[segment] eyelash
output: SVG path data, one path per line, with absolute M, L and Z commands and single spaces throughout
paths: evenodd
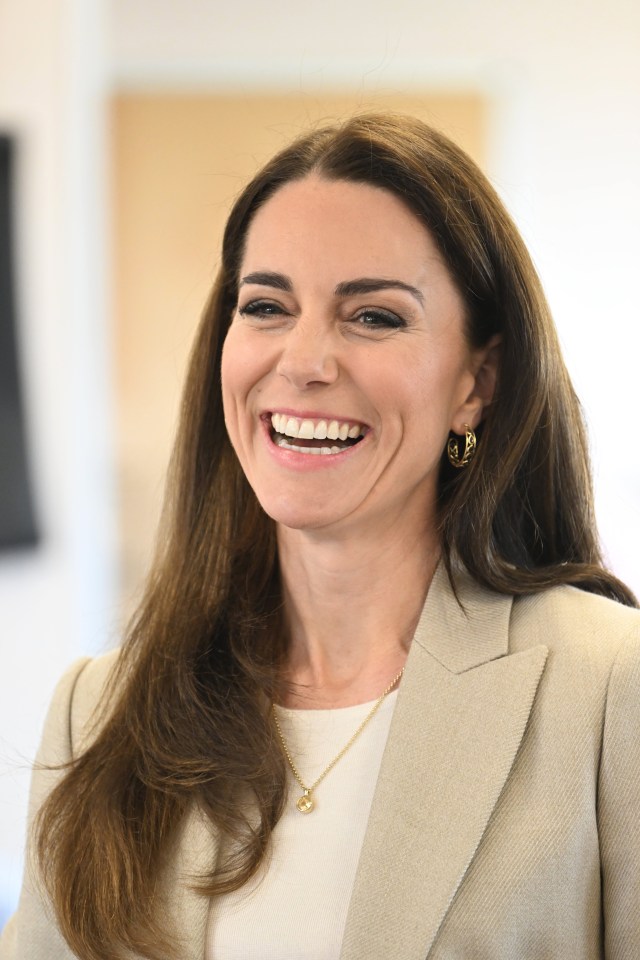
M 248 302 L 244 307 L 238 307 L 238 313 L 242 316 L 270 317 L 284 314 L 285 312 L 278 304 L 265 300 L 256 300 Z
M 406 321 L 396 314 L 379 308 L 362 308 L 354 316 L 350 322 L 355 322 L 362 327 L 372 329 L 399 329 L 406 326 Z M 286 315 L 287 311 L 278 304 L 271 301 L 257 299 L 259 300 L 250 301 L 242 307 L 238 307 L 238 312 L 241 316 L 260 317 L 267 318 Z M 365 318 L 372 318 L 374 323 L 359 323 Z
M 380 328 L 385 329 L 399 329 L 406 326 L 406 322 L 400 317 L 394 313 L 376 308 L 364 308 L 356 314 L 354 320 L 359 321 L 366 317 L 374 318 L 375 322 L 367 324 L 363 323 L 360 325 L 373 329 Z

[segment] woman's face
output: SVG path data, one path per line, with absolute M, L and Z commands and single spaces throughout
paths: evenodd
M 240 272 L 238 304 L 225 343 L 222 362 L 222 389 L 227 430 L 244 471 L 264 510 L 279 523 L 292 528 L 334 531 L 375 528 L 381 523 L 424 524 L 433 519 L 439 465 L 450 429 L 463 434 L 463 424 L 477 425 L 488 399 L 487 351 L 472 351 L 464 335 L 464 305 L 431 237 L 417 218 L 391 193 L 371 186 L 310 176 L 283 186 L 258 210 L 249 229 Z

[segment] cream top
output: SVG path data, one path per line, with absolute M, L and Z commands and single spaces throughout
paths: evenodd
M 308 814 L 301 814 L 294 804 L 303 791 L 290 773 L 289 796 L 285 811 L 273 833 L 272 855 L 258 876 L 240 890 L 211 902 L 204 960 L 335 960 L 339 957 L 350 898 L 375 787 L 397 695 L 396 691 L 390 693 L 352 746 L 314 791 L 315 808 Z M 351 737 L 373 705 L 374 701 L 350 707 L 328 710 L 294 710 L 277 707 L 282 731 L 293 759 L 305 783 L 311 785 Z

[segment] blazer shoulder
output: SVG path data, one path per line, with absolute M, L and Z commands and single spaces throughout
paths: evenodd
M 569 586 L 563 585 L 549 589 L 537 594 L 514 599 L 512 613 L 511 631 L 514 648 L 527 646 L 534 642 L 546 644 L 550 650 L 575 649 L 578 653 L 599 656 L 610 662 L 615 659 L 622 648 L 627 646 L 636 647 L 640 657 L 640 610 L 622 604 L 614 600 Z
M 113 693 L 108 687 L 120 657 L 120 649 L 118 648 L 100 656 L 85 661 L 81 670 L 77 676 L 69 711 L 70 721 L 70 733 L 72 753 L 76 755 L 87 747 L 108 713 L 110 697 L 106 696 Z
M 83 657 L 73 662 L 57 683 L 50 704 L 36 761 L 33 769 L 30 792 L 25 874 L 18 911 L 8 922 L 0 938 L 0 957 L 4 960 L 21 960 L 26 957 L 71 960 L 75 956 L 64 942 L 52 917 L 51 907 L 42 889 L 34 846 L 34 822 L 38 812 L 47 798 L 65 774 L 69 764 L 82 748 L 82 743 L 93 726 L 93 720 L 120 652 L 116 650 L 94 659 Z
M 101 716 L 107 684 L 118 661 L 120 650 L 115 650 L 96 658 L 83 657 L 72 663 L 57 683 L 49 706 L 37 761 L 39 765 L 54 765 L 67 763 L 86 747 L 89 738 Z

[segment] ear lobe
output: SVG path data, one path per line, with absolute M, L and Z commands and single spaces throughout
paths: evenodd
M 496 335 L 490 339 L 486 345 L 475 352 L 472 361 L 472 368 L 474 372 L 474 381 L 473 386 L 465 401 L 457 412 L 453 431 L 460 435 L 464 435 L 464 425 L 467 424 L 475 429 L 484 417 L 485 410 L 493 401 L 497 386 L 499 373 L 501 353 L 501 335 Z

